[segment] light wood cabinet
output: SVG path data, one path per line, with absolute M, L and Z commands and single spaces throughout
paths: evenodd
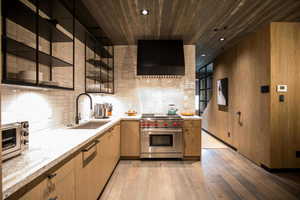
M 80 199 L 93 200 L 97 199 L 102 183 L 101 158 L 101 154 L 99 151 L 99 145 L 104 137 L 100 138 L 102 139 L 97 139 L 84 148 L 76 157 L 76 199 Z
M 184 156 L 187 157 L 201 157 L 201 120 L 184 120 L 183 132 L 184 134 Z
M 27 192 L 20 198 L 19 193 L 17 199 L 26 200 L 33 200 L 31 199 L 44 200 L 54 199 L 61 200 L 96 200 L 99 196 L 118 162 L 120 158 L 120 124 L 117 124 L 99 137 L 88 144 L 77 154 L 70 160 L 66 162 L 59 168 L 55 167 L 52 171 L 43 175 L 45 178 L 39 177 L 43 180 L 34 186 L 28 186 Z M 16 199 L 14 196 L 8 199 Z
M 20 198 L 18 199 L 23 200 L 30 200 L 35 199 L 39 200 L 60 199 L 75 199 L 75 159 L 72 159 L 55 171 L 50 173 L 45 174 L 46 178 L 44 179 L 37 185 L 31 189 Z
M 105 133 L 99 138 L 86 147 L 88 151 L 84 151 L 77 156 L 77 185 L 76 189 L 77 195 L 77 199 L 93 200 L 97 199 L 103 189 L 118 161 L 120 157 L 120 125 L 116 125 Z
M 140 155 L 140 138 L 139 125 L 139 121 L 127 120 L 129 121 L 122 121 L 121 124 L 121 156 L 124 157 L 139 157 Z
M 46 184 L 47 181 L 45 180 L 43 181 L 26 193 L 20 198 L 18 199 L 21 200 L 25 200 L 38 199 L 36 200 L 40 199 L 45 199 L 46 197 L 45 195 L 44 198 L 43 197 L 43 196 L 42 192 L 46 190 L 47 187 Z M 13 198 L 8 198 L 11 199 Z

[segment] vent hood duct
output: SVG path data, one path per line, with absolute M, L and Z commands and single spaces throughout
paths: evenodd
M 183 40 L 138 40 L 137 71 L 137 75 L 140 76 L 163 76 L 167 75 L 171 76 L 175 75 L 177 76 L 181 76 L 185 74 L 184 51 Z

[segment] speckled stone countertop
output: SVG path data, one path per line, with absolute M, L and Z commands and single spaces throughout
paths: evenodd
M 194 115 L 195 116 L 183 116 L 181 115 L 182 118 L 186 120 L 202 120 L 202 117 Z
M 110 119 L 91 120 L 94 121 L 107 121 L 109 122 L 97 129 L 77 129 L 65 128 L 50 130 L 46 130 L 41 132 L 30 134 L 29 143 L 29 149 L 25 151 L 19 156 L 7 161 L 2 164 L 2 176 L 3 198 L 6 198 L 56 165 L 105 132 L 113 126 L 123 120 L 138 120 L 142 117 L 140 115 L 131 117 L 128 116 L 114 117 Z M 183 119 L 196 120 L 202 119 L 201 117 L 197 116 L 186 117 L 182 115 Z
M 78 129 L 64 128 L 47 131 L 38 132 L 30 135 L 29 141 L 29 149 L 25 151 L 19 156 L 7 161 L 2 164 L 2 176 L 3 198 L 6 198 L 47 171 L 84 146 L 98 137 L 117 123 L 120 122 L 121 118 L 114 118 L 107 120 L 91 120 L 94 121 L 109 121 L 108 123 L 96 129 Z M 128 118 L 128 120 L 132 119 L 133 118 Z

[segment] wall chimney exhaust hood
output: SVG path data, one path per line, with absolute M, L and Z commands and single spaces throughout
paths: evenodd
M 137 75 L 140 76 L 181 76 L 185 74 L 184 50 L 183 41 L 181 40 L 139 40 L 138 43 L 137 68 Z

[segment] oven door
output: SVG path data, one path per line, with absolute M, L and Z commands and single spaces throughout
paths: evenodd
M 152 129 L 142 129 L 141 132 L 141 152 L 144 153 L 182 153 L 182 129 L 163 129 L 156 128 Z
M 2 134 L 2 160 L 4 160 L 14 156 L 20 153 L 21 151 L 21 126 L 18 124 L 13 124 L 11 125 L 7 125 L 1 128 Z

